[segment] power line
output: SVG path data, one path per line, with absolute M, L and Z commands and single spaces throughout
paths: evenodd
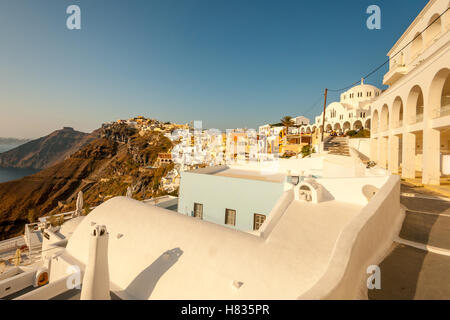
M 426 30 L 443 16 L 450 8 L 449 6 L 445 11 L 424 29 L 419 33 L 409 42 L 395 54 L 391 57 L 388 58 L 384 63 L 377 67 L 366 75 L 363 79 L 367 79 L 368 78 L 379 70 L 383 67 L 399 54 L 407 47 L 426 31 Z M 328 91 L 333 92 L 337 92 L 344 91 L 356 85 L 361 81 L 359 80 L 346 87 L 339 89 L 328 89 Z
M 315 111 L 313 109 L 321 102 L 324 96 L 325 95 L 321 94 L 318 100 L 311 105 L 307 110 L 306 108 L 306 112 L 304 112 L 305 115 L 309 115 L 309 112 Z

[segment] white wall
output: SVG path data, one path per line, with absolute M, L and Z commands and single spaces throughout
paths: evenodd
M 367 298 L 366 280 L 368 276 L 367 269 L 370 265 L 378 265 L 389 249 L 400 230 L 404 216 L 404 211 L 400 206 L 400 178 L 396 176 L 390 176 L 388 181 L 356 218 L 343 230 L 338 240 L 327 270 L 322 278 L 307 292 L 298 298 L 303 299 L 360 299 Z
M 355 138 L 353 139 L 348 139 L 349 148 L 350 147 L 355 149 L 364 155 L 370 158 L 370 138 Z

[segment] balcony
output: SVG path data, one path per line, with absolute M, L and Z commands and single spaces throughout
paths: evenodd
M 389 126 L 387 125 L 381 125 L 379 129 L 379 133 L 383 133 L 389 130 Z
M 403 126 L 403 120 L 398 120 L 393 123 L 393 128 L 399 128 Z
M 423 114 L 424 113 L 419 113 L 421 114 L 416 114 L 415 121 L 413 124 L 423 122 L 424 117 Z
M 450 115 L 450 103 L 449 105 L 443 106 L 440 108 L 433 111 L 432 116 L 433 119 L 442 117 Z
M 407 67 L 403 64 L 393 64 L 390 69 L 384 76 L 383 80 L 383 84 L 387 85 L 391 85 L 397 81 L 407 73 Z

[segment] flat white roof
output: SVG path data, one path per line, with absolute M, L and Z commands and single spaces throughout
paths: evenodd
M 256 170 L 248 170 L 229 168 L 223 170 L 211 173 L 211 175 L 243 179 L 258 180 L 270 182 L 275 182 L 280 183 L 284 182 L 286 175 L 281 173 L 267 173 L 267 175 L 264 171 Z

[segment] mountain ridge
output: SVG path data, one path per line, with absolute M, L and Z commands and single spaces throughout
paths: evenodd
M 46 136 L 33 140 L 27 142 L 0 154 L 0 167 L 23 168 L 44 169 L 52 166 L 66 159 L 81 148 L 100 136 L 97 131 L 87 133 L 76 131 L 72 128 L 68 127 L 64 127 L 63 129 L 55 131 Z

